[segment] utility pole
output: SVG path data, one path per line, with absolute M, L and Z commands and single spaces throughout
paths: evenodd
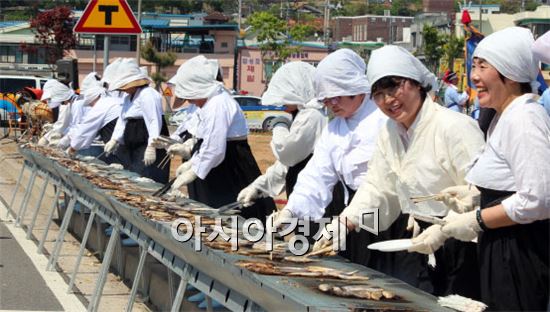
M 324 19 L 324 44 L 328 46 L 329 41 L 329 37 L 330 17 L 330 0 L 326 0 L 325 2 Z
M 482 0 L 480 0 L 479 3 L 479 32 L 482 33 Z
M 239 36 L 240 38 L 241 24 L 242 8 L 242 0 L 238 0 L 238 22 Z
M 140 65 L 140 61 L 141 57 L 140 53 L 141 49 L 141 33 L 138 33 L 136 36 L 136 60 L 139 67 Z M 138 24 L 142 25 L 141 24 L 141 6 L 142 0 L 138 0 L 138 17 L 137 15 Z

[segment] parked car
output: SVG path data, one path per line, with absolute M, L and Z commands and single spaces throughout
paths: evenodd
M 31 76 L 9 75 L 0 75 L 0 92 L 4 94 L 9 93 L 14 93 L 24 88 L 25 87 L 29 87 L 38 89 L 42 89 L 42 85 L 43 86 L 47 80 L 47 78 L 41 77 Z
M 284 111 L 284 107 L 272 106 L 265 106 L 261 104 L 261 99 L 260 97 L 244 95 L 234 95 L 233 97 L 239 104 L 245 115 L 249 129 L 258 130 L 265 130 L 263 131 L 271 130 L 271 125 L 270 123 L 273 118 L 280 116 L 287 118 L 290 122 L 292 119 L 292 115 Z
M 234 95 L 233 97 L 239 104 L 246 118 L 249 129 L 256 130 L 265 130 L 263 131 L 271 130 L 271 125 L 270 123 L 273 118 L 280 116 L 286 117 L 289 121 L 292 121 L 292 115 L 284 111 L 284 107 L 270 106 L 265 106 L 261 105 L 261 97 L 252 96 Z M 184 120 L 187 113 L 185 108 L 178 111 L 171 116 L 169 120 L 170 125 L 177 126 Z

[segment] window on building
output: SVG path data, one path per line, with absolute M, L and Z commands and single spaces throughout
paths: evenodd
M 21 63 L 22 61 L 22 53 L 17 46 L 2 46 L 4 47 L 0 47 L 0 62 L 5 63 Z
M 43 48 L 37 48 L 35 52 L 29 52 L 28 55 L 28 63 L 31 64 L 46 64 L 46 50 Z
M 224 80 L 229 78 L 229 74 L 231 67 L 222 67 L 223 77 Z
M 226 42 L 221 42 L 221 48 L 227 48 L 228 47 L 228 43 Z

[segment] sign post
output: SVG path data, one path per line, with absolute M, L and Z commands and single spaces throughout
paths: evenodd
M 95 35 L 100 34 L 104 34 L 104 45 L 103 70 L 109 64 L 109 53 L 110 39 L 109 35 L 114 34 L 123 34 L 134 35 L 142 33 L 142 30 L 126 0 L 91 0 L 88 4 L 82 16 L 78 21 L 74 28 L 74 32 L 79 33 L 86 33 Z

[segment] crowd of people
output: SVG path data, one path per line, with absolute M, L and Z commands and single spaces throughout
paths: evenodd
M 390 45 L 372 51 L 367 63 L 350 49 L 340 49 L 328 55 L 315 67 L 304 62 L 288 62 L 276 71 L 262 97 L 262 104 L 281 106 L 294 117 L 292 123 L 283 118 L 273 119 L 271 147 L 276 160 L 262 175 L 247 141 L 248 130 L 243 111 L 224 87 L 219 62 L 199 55 L 183 63 L 169 82 L 175 94 L 174 109 L 186 104 L 187 114 L 178 129 L 170 135 L 163 113 L 161 95 L 152 87 L 147 72 L 140 68 L 134 59 L 118 59 L 108 65 L 101 77 L 91 72 L 83 81 L 80 96 L 55 79 L 45 83 L 43 97 L 56 112 L 57 120 L 52 129 L 40 138 L 39 144 L 56 145 L 71 155 L 88 150 L 98 135 L 105 144 L 101 158 L 108 163 L 120 163 L 127 169 L 161 183 L 169 183 L 169 166 L 159 166 L 165 157 L 181 157 L 183 162 L 178 168 L 171 189 L 171 195 L 181 196 L 185 186 L 189 197 L 215 208 L 237 201 L 243 205 L 241 216 L 263 220 L 268 231 L 277 231 L 295 219 L 318 220 L 323 217 L 335 217 L 319 233 L 312 250 L 321 250 L 330 244 L 342 247 L 341 255 L 353 262 L 373 268 L 435 295 L 457 294 L 481 301 L 494 310 L 546 310 L 549 306 L 550 280 L 550 116 L 550 95 L 547 90 L 539 99 L 537 80 L 540 62 L 550 64 L 550 31 L 535 41 L 529 29 L 512 27 L 491 34 L 481 41 L 475 50 L 470 78 L 477 93 L 479 121 L 463 113 L 470 96 L 457 90 L 457 74 L 450 72 L 443 79 L 447 85 L 443 106 L 434 101 L 433 92 L 437 85 L 436 77 L 416 57 L 401 47 Z M 388 253 L 367 249 L 368 244 L 395 239 L 412 239 L 412 246 L 406 250 Z M 366 219 L 378 216 L 378 234 L 360 228 Z M 278 211 L 272 198 L 284 192 L 288 198 L 286 206 Z M 415 215 L 441 218 L 442 222 L 435 224 L 416 219 Z M 433 200 L 417 202 L 411 199 L 437 193 Z

